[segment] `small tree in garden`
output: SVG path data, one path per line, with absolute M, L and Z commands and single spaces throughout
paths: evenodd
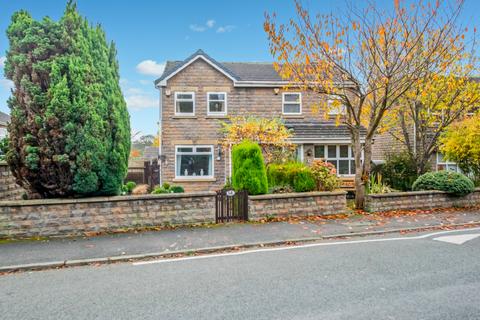
M 127 170 L 130 147 L 130 134 L 129 117 L 119 83 L 119 72 L 114 43 L 108 44 L 104 32 L 99 26 L 93 27 L 77 12 L 75 3 L 70 1 L 61 20 L 56 22 L 48 18 L 36 22 L 25 10 L 15 13 L 7 30 L 9 45 L 5 67 L 5 76 L 14 82 L 14 89 L 8 103 L 11 110 L 11 122 L 8 128 L 10 139 L 7 160 L 18 183 L 31 193 L 45 197 L 61 197 L 78 195 L 119 194 Z
M 280 119 L 276 118 L 270 119 L 254 117 L 231 117 L 228 122 L 222 123 L 222 132 L 224 136 L 221 143 L 226 147 L 237 144 L 245 140 L 257 142 L 261 148 L 267 164 L 274 162 L 281 162 L 292 156 L 295 147 L 287 140 L 292 136 L 292 132 L 284 124 Z
M 476 115 L 463 121 L 455 123 L 449 127 L 440 139 L 440 150 L 445 156 L 449 160 L 457 163 L 461 169 L 465 172 L 473 175 L 478 185 L 480 178 L 480 116 Z
M 464 47 L 462 42 L 463 32 L 455 23 L 462 6 L 462 1 L 453 3 L 437 1 L 435 5 L 419 3 L 402 3 L 396 0 L 393 11 L 381 10 L 372 2 L 361 8 L 350 6 L 337 17 L 332 14 L 319 14 L 314 16 L 298 2 L 296 2 L 297 15 L 296 19 L 290 19 L 288 24 L 277 24 L 275 15 L 267 15 L 264 27 L 270 41 L 270 51 L 277 60 L 275 67 L 282 77 L 290 81 L 289 87 L 297 87 L 324 95 L 336 103 L 319 103 L 319 107 L 327 112 L 340 105 L 344 106 L 346 114 L 341 120 L 350 129 L 355 160 L 355 172 L 356 208 L 362 208 L 364 204 L 365 188 L 371 170 L 372 142 L 375 134 L 386 114 L 398 105 L 401 97 L 422 79 L 429 76 L 433 73 L 442 74 L 463 54 Z M 366 130 L 365 140 L 361 140 L 361 130 L 363 126 Z M 363 151 L 364 160 L 360 159 Z
M 266 171 L 262 152 L 258 144 L 251 141 L 246 140 L 234 146 L 232 151 L 233 165 L 232 183 L 235 190 L 247 190 L 250 195 L 264 194 L 268 192 L 268 187 Z

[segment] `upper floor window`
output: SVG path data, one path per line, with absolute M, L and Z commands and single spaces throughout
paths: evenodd
M 346 108 L 339 99 L 336 99 L 332 97 L 328 101 L 329 116 L 330 115 L 336 116 L 339 115 L 345 115 L 346 113 Z
M 176 92 L 175 95 L 175 115 L 194 115 L 195 113 L 195 93 L 193 92 Z
M 283 109 L 283 114 L 289 115 L 289 114 L 293 115 L 297 115 L 301 114 L 301 93 L 283 93 L 282 101 Z
M 224 92 L 208 92 L 207 94 L 207 98 L 208 114 L 211 115 L 226 115 L 227 111 L 227 94 Z

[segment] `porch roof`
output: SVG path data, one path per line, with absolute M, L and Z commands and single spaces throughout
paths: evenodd
M 333 122 L 285 122 L 286 127 L 293 130 L 294 135 L 292 139 L 293 142 L 326 142 L 330 141 L 349 142 L 351 141 L 350 131 L 346 125 L 342 124 L 338 125 Z M 362 128 L 361 133 L 361 139 L 364 139 L 366 132 L 365 128 Z

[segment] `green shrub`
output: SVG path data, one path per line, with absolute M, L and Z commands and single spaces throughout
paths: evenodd
M 233 168 L 232 183 L 235 190 L 247 190 L 249 194 L 254 195 L 267 193 L 268 189 L 267 177 L 262 152 L 258 144 L 247 140 L 233 147 L 232 153 L 233 163 Z
M 173 186 L 167 183 L 165 183 L 161 186 L 158 186 L 154 188 L 154 190 L 150 193 L 155 194 L 174 193 L 184 193 L 184 188 L 181 186 L 177 186 L 173 185 Z
M 392 188 L 396 190 L 404 191 L 408 191 L 412 189 L 412 185 L 418 177 L 416 165 L 415 161 L 410 156 L 407 152 L 400 152 L 402 153 L 390 154 L 386 155 L 386 162 L 378 167 L 378 171 L 382 176 L 384 182 Z
M 392 192 L 392 190 L 387 184 L 382 181 L 382 175 L 379 173 L 375 174 L 371 174 L 368 182 L 367 189 L 367 194 L 381 194 L 388 193 Z
M 272 187 L 280 187 L 289 186 L 296 192 L 306 192 L 315 190 L 316 184 L 315 179 L 309 167 L 304 164 L 300 162 L 289 162 L 282 164 L 270 164 L 267 170 L 268 184 Z
M 473 182 L 469 178 L 462 174 L 454 172 L 448 171 L 440 171 L 436 172 L 430 172 L 425 174 L 421 176 L 414 182 L 412 187 L 414 191 L 425 190 L 438 190 L 447 192 L 457 196 L 463 196 L 468 194 L 474 191 L 475 187 Z
M 311 165 L 311 170 L 316 183 L 316 189 L 320 191 L 332 191 L 339 187 L 340 181 L 336 174 L 336 169 L 334 165 L 330 163 L 325 162 L 321 160 L 314 160 Z
M 127 183 L 122 186 L 122 191 L 129 194 L 132 193 L 133 189 L 136 187 L 136 183 L 132 181 L 128 181 Z

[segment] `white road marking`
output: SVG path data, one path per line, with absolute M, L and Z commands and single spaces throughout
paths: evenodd
M 134 262 L 133 265 L 136 266 L 152 264 L 176 262 L 190 260 L 204 259 L 220 257 L 233 256 L 258 253 L 288 250 L 292 250 L 315 247 L 343 245 L 365 243 L 412 240 L 418 240 L 428 238 L 434 236 L 465 231 L 475 231 L 480 230 L 480 226 L 476 228 L 460 229 L 436 232 L 418 236 L 375 239 L 370 239 L 346 241 L 342 241 L 322 243 L 314 243 L 295 246 L 282 247 L 264 248 L 244 251 L 213 254 L 208 254 L 197 256 L 174 258 L 162 258 L 157 260 Z
M 480 233 L 476 234 L 466 234 L 449 236 L 445 236 L 434 238 L 433 240 L 445 242 L 454 244 L 461 245 L 466 242 L 474 239 L 478 237 L 480 237 Z

